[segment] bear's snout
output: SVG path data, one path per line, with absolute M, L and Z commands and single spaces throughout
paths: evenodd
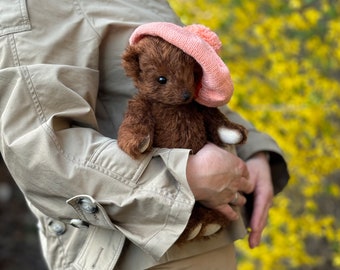
M 191 100 L 192 96 L 192 93 L 190 91 L 186 90 L 184 90 L 182 96 L 184 102 L 186 102 L 190 100 Z

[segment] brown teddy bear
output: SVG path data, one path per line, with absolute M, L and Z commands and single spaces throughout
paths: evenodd
M 233 87 L 228 69 L 216 53 L 221 44 L 216 34 L 209 29 L 201 25 L 194 25 L 183 27 L 168 23 L 161 22 L 145 24 L 137 28 L 130 38 L 130 43 L 121 59 L 127 75 L 133 79 L 138 92 L 128 103 L 128 108 L 118 134 L 118 143 L 121 149 L 136 160 L 144 153 L 150 151 L 153 147 L 166 148 L 182 148 L 191 149 L 193 154 L 197 153 L 207 142 L 211 142 L 221 147 L 226 147 L 238 143 L 243 143 L 246 139 L 246 131 L 244 127 L 230 121 L 216 107 L 225 104 L 230 100 L 233 91 Z M 203 238 L 212 235 L 230 223 L 221 213 L 207 208 L 196 202 L 188 224 L 177 243 Z

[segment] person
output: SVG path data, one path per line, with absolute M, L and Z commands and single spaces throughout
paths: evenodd
M 139 160 L 132 160 L 118 147 L 115 139 L 128 100 L 135 92 L 132 82 L 126 77 L 121 65 L 121 55 L 133 30 L 139 25 L 154 21 L 181 23 L 165 0 L 60 1 L 46 0 L 28 0 L 10 1 L 0 0 L 1 12 L 0 25 L 0 152 L 8 169 L 23 193 L 31 210 L 37 218 L 43 254 L 49 269 L 236 269 L 236 262 L 233 241 L 237 238 L 243 237 L 245 232 L 241 215 L 230 205 L 242 206 L 246 203 L 245 193 L 251 193 L 254 199 L 249 226 L 251 230 L 248 241 L 252 248 L 258 245 L 274 195 L 283 189 L 288 180 L 287 167 L 280 149 L 268 135 L 261 133 L 235 113 L 223 108 L 231 119 L 246 126 L 250 130 L 247 143 L 238 147 L 239 158 L 211 144 L 207 144 L 195 155 L 190 155 L 190 149 L 156 149 Z M 181 247 L 174 244 L 187 224 L 195 200 L 199 200 L 208 207 L 218 210 L 234 221 L 229 228 L 203 242 L 193 241 Z

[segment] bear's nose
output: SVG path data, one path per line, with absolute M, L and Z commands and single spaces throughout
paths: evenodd
M 186 101 L 190 100 L 192 96 L 191 92 L 190 92 L 186 90 L 186 91 L 183 92 L 182 96 L 184 101 Z

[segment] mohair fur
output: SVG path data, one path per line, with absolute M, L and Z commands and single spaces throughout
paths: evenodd
M 211 142 L 221 147 L 226 147 L 225 143 L 221 141 L 218 132 L 219 127 L 237 130 L 242 134 L 240 144 L 246 140 L 246 128 L 228 120 L 226 116 L 220 112 L 218 108 L 207 107 L 200 104 L 195 101 L 196 92 L 199 90 L 202 71 L 200 67 L 194 59 L 175 46 L 158 37 L 146 36 L 134 45 L 129 45 L 124 53 L 122 62 L 127 75 L 133 79 L 138 92 L 128 103 L 128 108 L 118 134 L 118 143 L 121 148 L 134 159 L 140 158 L 143 153 L 150 151 L 153 147 L 168 148 L 183 148 L 192 149 L 192 154 L 197 153 L 207 142 Z M 224 227 L 230 222 L 220 213 L 204 207 L 198 201 L 194 207 L 191 217 L 187 226 L 177 243 L 184 243 L 192 231 L 201 223 L 202 229 L 194 239 L 204 238 L 205 228 L 208 224 L 216 223 Z

